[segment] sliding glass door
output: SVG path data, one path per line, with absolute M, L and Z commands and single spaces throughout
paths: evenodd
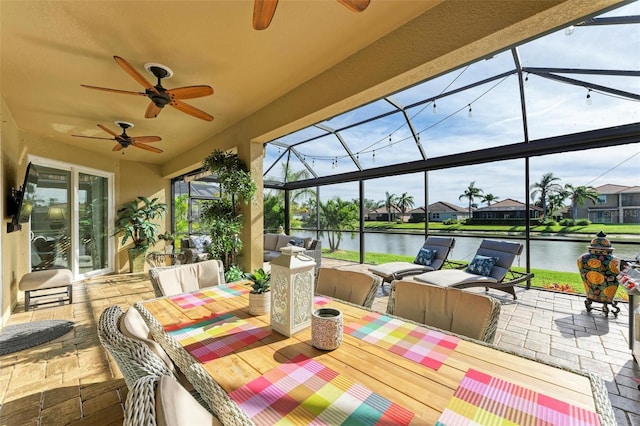
M 109 213 L 111 209 L 111 175 L 44 159 L 34 159 L 38 172 L 38 180 L 30 226 L 31 264 L 31 271 L 61 268 L 68 268 L 78 277 L 89 276 L 109 271 L 111 267 L 109 260 Z

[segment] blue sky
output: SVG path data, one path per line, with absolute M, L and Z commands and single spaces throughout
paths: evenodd
M 512 75 L 436 101 L 436 114 L 431 103 L 407 110 L 428 158 L 524 141 L 517 77 Z M 640 103 L 584 87 L 559 83 L 531 74 L 524 87 L 530 140 L 632 123 L 640 123 Z M 563 29 L 520 47 L 519 52 L 523 67 L 545 67 L 640 70 L 640 25 L 628 25 L 577 27 L 569 37 Z M 551 172 L 561 179 L 560 184 L 600 186 L 606 184 L 640 186 L 640 143 L 628 145 L 532 158 L 530 162 L 531 183 L 538 182 L 544 173 Z M 429 172 L 429 202 L 445 201 L 464 206 L 466 201 L 457 199 L 470 183 L 502 199 L 512 198 L 522 201 L 528 196 L 524 183 L 524 159 Z M 340 133 L 363 167 L 367 168 L 418 160 L 421 156 L 401 114 L 393 115 Z M 511 52 L 503 52 L 488 60 L 484 60 L 391 96 L 402 105 L 409 105 L 419 100 L 435 96 L 514 68 Z M 299 151 L 320 176 L 357 170 L 335 136 L 329 136 L 299 147 Z M 383 200 L 386 190 L 397 195 L 406 192 L 414 197 L 416 206 L 424 205 L 423 173 L 375 180 L 365 183 L 366 199 Z M 568 77 L 637 94 L 640 94 L 640 78 L 573 74 Z M 359 110 L 349 112 L 321 124 L 335 128 L 392 108 L 381 99 Z M 349 200 L 357 196 L 357 183 L 321 187 L 321 197 L 325 199 L 336 196 Z M 640 15 L 639 1 L 602 16 Z M 318 129 L 307 129 L 281 139 L 284 143 L 299 140 L 301 135 L 319 134 Z M 269 167 L 278 155 L 278 149 L 268 145 L 264 168 Z M 295 157 L 290 163 L 293 170 L 304 168 Z M 281 165 L 276 165 L 272 175 L 281 175 Z

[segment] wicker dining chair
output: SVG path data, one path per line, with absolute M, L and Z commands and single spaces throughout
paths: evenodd
M 123 334 L 120 328 L 120 321 L 124 311 L 117 305 L 113 305 L 106 308 L 100 316 L 98 327 L 98 336 L 102 345 L 112 356 L 116 362 L 123 376 L 128 388 L 131 389 L 137 380 L 144 376 L 153 375 L 157 376 L 164 375 L 174 376 L 174 374 L 170 368 L 160 356 L 155 354 L 148 345 L 139 340 L 128 337 Z
M 367 308 L 371 308 L 378 289 L 382 281 L 381 277 L 362 272 L 332 268 L 322 267 L 318 269 L 318 274 L 316 284 L 316 293 L 342 300 L 363 306 Z
M 392 281 L 387 308 L 387 313 L 396 316 L 488 343 L 492 343 L 496 334 L 501 307 L 500 301 L 490 296 L 473 293 L 450 287 L 443 287 L 406 280 Z
M 153 426 L 157 425 L 178 426 L 187 424 L 191 426 L 221 426 L 220 421 L 208 411 L 190 395 L 185 388 L 172 377 L 168 376 L 157 376 L 149 375 L 138 379 L 128 393 L 125 404 L 123 426 L 139 426 L 144 425 Z

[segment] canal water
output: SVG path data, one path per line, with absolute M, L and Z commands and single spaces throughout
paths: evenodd
M 587 246 L 590 242 L 532 240 L 530 244 L 531 256 L 531 267 L 537 269 L 543 269 L 566 272 L 577 272 L 576 262 L 578 257 L 587 252 Z M 424 242 L 424 236 L 420 235 L 369 233 L 365 235 L 365 252 L 372 252 L 415 256 Z M 449 260 L 470 261 L 477 250 L 484 237 L 470 237 L 455 235 L 455 246 L 449 256 Z M 632 260 L 640 253 L 640 238 L 616 241 L 616 236 L 609 236 L 610 240 L 614 249 L 613 254 L 623 259 Z M 359 238 L 351 239 L 349 233 L 343 233 L 343 239 L 340 244 L 340 250 L 359 251 Z M 515 259 L 514 266 L 526 267 L 526 248 L 520 257 Z M 293 234 L 297 236 L 315 236 L 315 233 L 308 233 L 301 231 L 294 231 Z M 325 232 L 325 236 L 321 237 L 323 249 L 329 247 Z M 498 241 L 501 237 L 487 237 Z M 509 241 L 521 241 L 524 245 L 524 240 L 515 240 L 509 239 Z

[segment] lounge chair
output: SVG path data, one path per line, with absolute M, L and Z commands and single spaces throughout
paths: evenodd
M 492 297 L 463 291 L 453 288 L 442 287 L 418 283 L 414 281 L 399 280 L 391 282 L 391 290 L 387 307 L 387 313 L 399 317 L 489 343 L 493 342 L 497 328 L 501 306 L 498 300 Z
M 455 243 L 455 238 L 446 237 L 428 236 L 414 261 L 415 262 L 391 262 L 371 267 L 369 271 L 381 277 L 384 282 L 391 282 L 407 276 L 420 274 L 441 269 Z
M 322 267 L 318 269 L 318 274 L 316 288 L 317 293 L 363 306 L 367 308 L 371 308 L 378 288 L 381 282 L 381 278 L 377 276 L 372 275 L 362 272 Z
M 510 269 L 516 256 L 521 254 L 524 245 L 519 243 L 484 239 L 482 242 L 471 263 L 467 265 L 462 265 L 456 269 L 449 269 L 430 272 L 413 276 L 412 279 L 418 282 L 447 287 L 452 287 L 461 289 L 475 287 L 485 287 L 486 291 L 490 288 L 500 290 L 512 295 L 515 301 L 517 299 L 513 285 L 532 278 L 533 274 L 515 272 Z

